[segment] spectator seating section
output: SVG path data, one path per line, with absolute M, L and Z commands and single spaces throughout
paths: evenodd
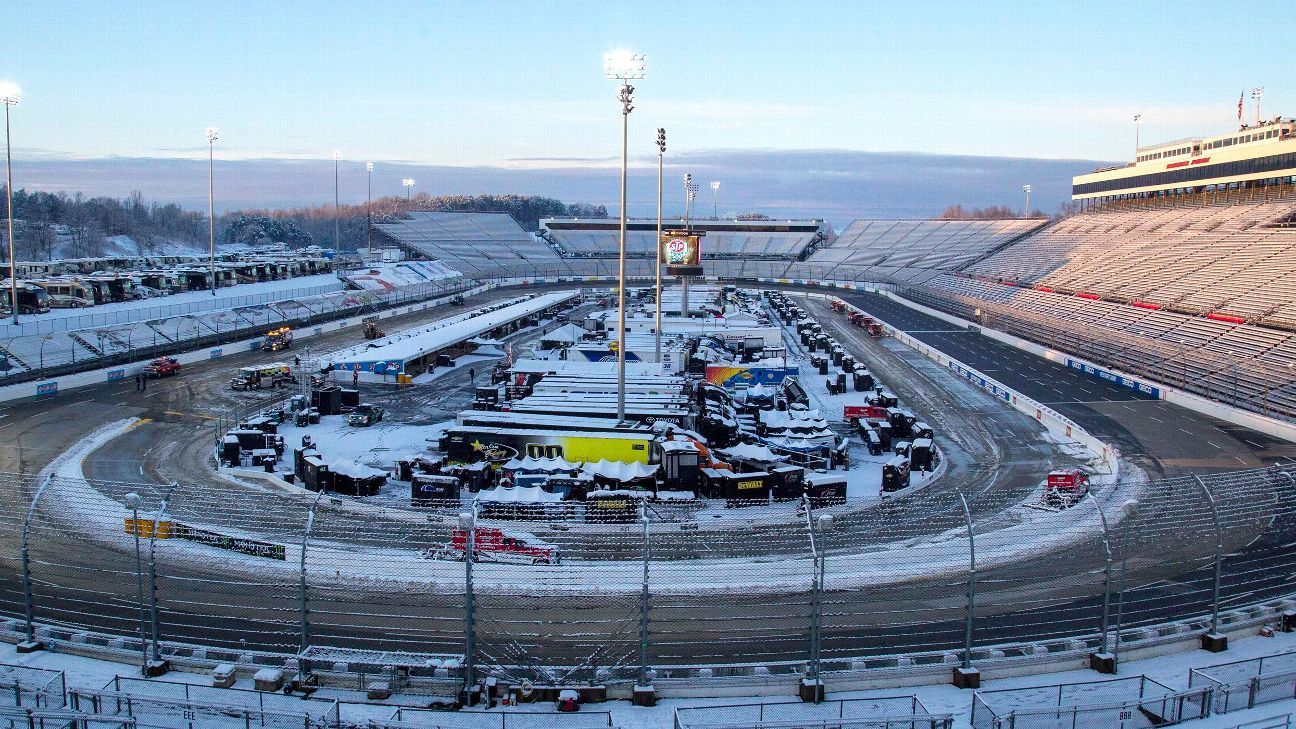
M 474 213 L 416 212 L 396 220 L 374 224 L 374 229 L 380 236 L 416 254 L 437 260 L 469 276 L 498 276 L 511 273 L 523 273 L 538 266 L 550 268 L 561 266 L 562 260 L 552 248 L 526 231 L 506 213 Z
M 1016 219 L 1012 220 L 855 220 L 828 245 L 822 247 L 807 258 L 805 263 L 819 273 L 816 278 L 903 282 L 922 282 L 942 271 L 955 270 L 976 260 L 1045 224 L 1043 219 Z
M 1152 207 L 1116 207 L 1074 215 L 962 268 L 969 275 L 996 281 L 1006 281 L 1066 293 L 1083 293 L 1118 302 L 1143 302 L 1186 314 L 1236 316 L 1248 322 L 1296 330 L 1296 227 L 1275 224 L 1296 214 L 1296 195 L 1279 190 L 1266 199 L 1253 192 L 1249 203 L 1227 198 L 1227 204 L 1209 204 L 1210 197 L 1197 195 Z

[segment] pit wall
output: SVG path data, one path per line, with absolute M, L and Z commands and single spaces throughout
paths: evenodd
M 873 291 L 907 307 L 1030 353 L 1043 358 L 1086 373 L 1096 378 L 1130 388 L 1208 416 L 1264 433 L 1291 442 L 1296 442 L 1296 424 L 1279 420 L 1230 406 L 1159 383 L 1153 383 L 1063 352 L 994 329 L 981 327 L 975 323 L 936 309 L 908 300 L 889 291 L 869 288 Z
M 1012 389 L 936 349 L 896 329 L 877 316 L 844 301 L 848 310 L 868 314 L 885 326 L 897 340 L 1036 421 L 1055 436 L 1082 445 L 1115 479 L 1119 474 L 1119 452 L 1112 446 L 1092 436 L 1079 425 L 1047 406 Z M 809 293 L 809 297 L 829 300 L 838 298 L 829 294 Z

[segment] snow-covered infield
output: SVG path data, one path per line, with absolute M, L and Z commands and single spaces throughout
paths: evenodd
M 363 588 L 463 590 L 465 568 L 457 562 L 427 559 L 420 551 L 395 545 L 384 547 L 320 540 L 310 542 L 306 570 L 314 583 Z M 824 562 L 834 589 L 847 590 L 913 583 L 935 578 L 963 579 L 967 572 L 969 546 L 966 528 L 953 528 L 918 540 L 898 538 L 858 553 L 829 555 Z M 775 594 L 807 590 L 814 560 L 808 552 L 802 557 L 772 561 L 761 558 L 722 558 L 653 562 L 654 594 L 690 595 Z M 1089 541 L 1100 527 L 1095 503 L 1107 503 L 1111 521 L 1122 519 L 1120 510 L 1109 505 L 1123 503 L 1128 484 L 1105 486 L 1097 497 L 1058 514 L 1022 509 L 1021 521 L 1012 526 L 975 535 L 978 569 L 988 570 Z M 126 548 L 133 538 L 122 528 L 130 510 L 98 491 L 83 475 L 82 460 L 94 450 L 134 426 L 138 419 L 130 418 L 103 426 L 53 461 L 38 477 L 56 477 L 59 487 L 48 491 L 42 503 L 58 507 L 44 511 L 66 521 L 66 526 L 91 538 Z M 474 590 L 516 595 L 634 595 L 642 588 L 642 567 L 636 560 L 581 561 L 557 565 L 482 564 L 475 569 Z M 179 560 L 245 575 L 251 571 L 268 579 L 292 582 L 300 579 L 301 542 L 283 544 L 283 560 L 246 555 L 186 540 L 169 539 L 158 560 Z M 188 523 L 193 527 L 243 539 L 265 539 L 265 535 L 200 523 Z M 750 570 L 733 567 L 760 563 L 760 580 L 754 580 Z M 732 573 L 731 582 L 719 577 Z

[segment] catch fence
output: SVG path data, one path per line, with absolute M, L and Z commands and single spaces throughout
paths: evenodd
M 630 512 L 623 523 L 475 520 L 467 503 L 464 515 L 357 504 L 352 498 L 293 490 L 242 489 L 199 481 L 167 484 L 2 476 L 0 517 L 0 627 L 27 639 L 92 647 L 127 660 L 280 665 L 293 661 L 330 676 L 381 676 L 394 668 L 419 692 L 491 676 L 515 684 L 726 682 L 796 681 L 860 670 L 930 674 L 1009 660 L 1048 661 L 1170 641 L 1273 619 L 1292 591 L 1284 576 L 1296 552 L 1296 489 L 1287 471 L 1255 470 L 1106 485 L 1072 508 L 1007 520 L 956 493 L 921 493 L 882 501 L 852 500 L 839 504 L 709 502 L 685 520 L 657 521 L 651 509 Z M 454 531 L 498 530 L 518 548 L 480 551 L 469 561 L 453 548 Z

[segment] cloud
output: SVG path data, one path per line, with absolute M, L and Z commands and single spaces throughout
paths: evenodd
M 1021 184 L 1031 182 L 1033 206 L 1049 211 L 1069 197 L 1070 177 L 1107 163 L 1096 160 L 1065 160 L 832 150 L 739 150 L 713 149 L 667 155 L 665 209 L 678 210 L 683 196 L 679 179 L 687 171 L 703 181 L 720 180 L 719 211 L 721 216 L 756 211 L 778 216 L 825 218 L 840 226 L 858 217 L 930 217 L 950 204 L 1021 206 Z M 619 194 L 618 159 L 601 157 L 524 157 L 493 166 L 451 166 L 375 160 L 374 195 L 404 195 L 400 177 L 418 179 L 415 191 L 443 194 L 515 193 L 550 196 L 568 202 L 604 204 L 614 211 Z M 122 197 L 137 189 L 148 199 L 206 209 L 207 160 L 166 157 L 78 159 L 52 156 L 28 157 L 15 170 L 16 187 Z M 333 188 L 332 160 L 315 159 L 218 159 L 215 173 L 217 206 L 222 209 L 332 204 Z M 629 207 L 632 215 L 656 214 L 656 156 L 634 158 L 629 177 Z M 366 195 L 366 176 L 356 160 L 342 166 L 341 199 L 359 203 Z

